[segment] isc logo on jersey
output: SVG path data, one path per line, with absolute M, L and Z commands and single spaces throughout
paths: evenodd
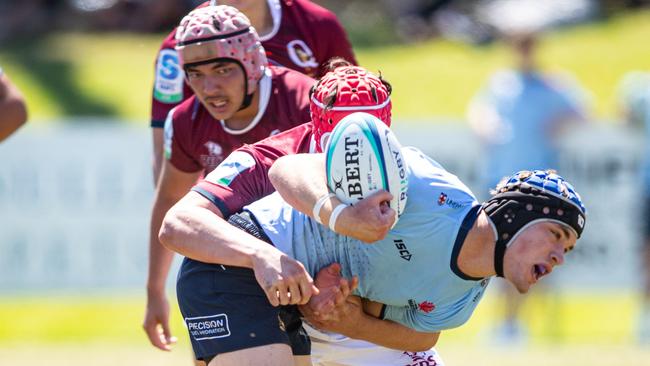
M 159 52 L 156 69 L 154 92 L 154 98 L 159 101 L 165 103 L 177 103 L 183 100 L 183 91 L 184 75 L 180 67 L 178 54 L 175 50 L 165 49 Z
M 396 211 L 398 218 L 402 214 L 406 204 L 408 181 L 406 173 L 406 167 L 401 150 L 401 146 L 392 132 L 381 120 L 367 113 L 357 112 L 343 118 L 332 132 L 331 136 L 326 149 L 326 170 L 328 187 L 342 202 L 353 204 L 359 200 L 380 189 L 390 192 L 393 196 L 389 206 Z

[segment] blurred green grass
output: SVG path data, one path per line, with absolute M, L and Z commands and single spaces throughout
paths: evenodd
M 496 342 L 494 326 L 504 307 L 499 299 L 489 292 L 470 321 L 460 328 L 443 332 L 436 348 L 447 365 L 551 366 L 556 365 L 587 366 L 595 365 L 650 366 L 650 347 L 639 345 L 633 340 L 635 319 L 638 310 L 639 294 L 619 291 L 571 293 L 547 292 L 532 293 L 523 315 L 530 332 L 528 345 Z M 17 295 L 0 297 L 0 365 L 37 364 L 47 361 L 50 366 L 112 365 L 120 363 L 143 365 L 166 365 L 191 364 L 190 346 L 177 305 L 172 303 L 172 332 L 180 339 L 172 353 L 162 352 L 150 346 L 141 328 L 141 323 L 144 310 L 144 296 L 130 292 L 120 294 L 116 293 L 76 295 Z
M 137 295 L 131 294 L 109 294 L 85 296 L 45 296 L 29 295 L 0 297 L 0 344 L 21 344 L 33 342 L 48 343 L 73 343 L 78 344 L 103 342 L 134 345 L 146 345 L 147 341 L 141 327 L 145 303 L 144 294 Z M 536 345 L 555 344 L 581 344 L 626 345 L 634 342 L 635 322 L 639 301 L 638 294 L 620 291 L 560 293 L 556 291 L 532 293 L 523 312 L 522 317 L 529 330 L 531 342 Z M 499 298 L 489 292 L 469 322 L 461 328 L 443 332 L 441 342 L 445 344 L 475 344 L 492 343 L 497 319 L 501 319 L 504 307 Z M 187 338 L 177 304 L 172 303 L 172 332 L 181 339 Z
M 68 116 L 107 116 L 145 124 L 149 116 L 154 57 L 164 35 L 116 34 L 74 34 L 56 34 L 39 39 L 17 41 L 0 49 L 0 64 L 26 94 L 33 119 L 44 120 Z M 467 102 L 492 71 L 510 64 L 510 56 L 507 48 L 501 43 L 478 47 L 442 40 L 432 40 L 426 42 L 378 47 L 358 47 L 356 51 L 360 63 L 372 70 L 380 70 L 394 86 L 394 114 L 401 119 L 424 119 L 431 116 L 441 116 L 456 119 L 463 118 Z M 623 73 L 633 69 L 647 69 L 650 58 L 650 49 L 647 45 L 650 34 L 650 10 L 618 15 L 608 20 L 557 31 L 547 35 L 540 51 L 543 68 L 554 70 L 563 70 L 573 73 L 581 84 L 591 91 L 596 115 L 603 120 L 616 117 L 615 88 Z

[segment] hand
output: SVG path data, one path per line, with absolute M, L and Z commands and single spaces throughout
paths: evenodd
M 164 290 L 159 292 L 148 292 L 147 299 L 147 305 L 143 324 L 143 328 L 152 345 L 164 351 L 170 351 L 172 347 L 176 342 L 177 338 L 171 335 L 169 324 L 169 304 L 166 298 Z
M 367 243 L 375 242 L 384 238 L 391 228 L 396 218 L 396 214 L 394 210 L 390 208 L 388 203 L 392 198 L 392 194 L 386 191 L 381 190 L 372 194 L 356 203 L 352 206 L 343 210 L 337 222 L 337 232 L 344 235 L 349 236 Z
M 307 305 L 298 307 L 304 315 L 312 324 L 326 321 L 335 322 L 344 317 L 349 309 L 345 305 L 346 300 L 358 285 L 358 279 L 356 276 L 350 281 L 341 277 L 339 263 L 334 263 L 322 269 L 316 274 L 315 284 L 321 293 L 312 297 Z
M 327 313 L 307 314 L 303 313 L 306 319 L 314 326 L 318 329 L 342 334 L 353 338 L 357 338 L 357 333 L 359 330 L 359 324 L 363 317 L 368 317 L 363 311 L 361 298 L 357 296 L 352 295 L 347 297 L 331 311 Z M 300 307 L 301 311 L 307 306 Z
M 272 306 L 285 305 L 302 305 L 307 303 L 312 296 L 318 294 L 319 291 L 314 284 L 312 278 L 301 263 L 289 257 L 270 245 L 268 247 L 258 251 L 252 258 L 253 264 L 253 268 L 257 281 L 266 294 L 269 301 Z

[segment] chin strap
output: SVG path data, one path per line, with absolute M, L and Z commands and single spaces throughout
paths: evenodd
M 252 94 L 245 94 L 242 104 L 238 110 L 239 111 L 245 109 L 251 105 L 253 99 L 254 93 Z

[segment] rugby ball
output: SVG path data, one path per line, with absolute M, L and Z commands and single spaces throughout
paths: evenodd
M 328 188 L 343 202 L 349 204 L 353 204 L 374 192 L 382 189 L 391 193 L 393 197 L 389 206 L 396 211 L 398 219 L 403 212 L 407 199 L 407 189 L 408 183 L 406 167 L 401 150 L 401 146 L 393 133 L 381 120 L 374 116 L 363 112 L 355 112 L 342 119 L 333 130 L 327 143 L 326 150 L 326 172 Z

